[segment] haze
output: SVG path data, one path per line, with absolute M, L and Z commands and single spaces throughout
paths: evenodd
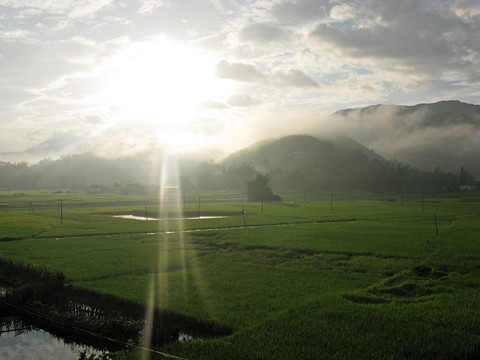
M 88 151 L 111 156 L 162 146 L 178 151 L 190 150 L 205 147 L 234 151 L 261 139 L 297 133 L 326 132 L 340 125 L 318 120 L 337 110 L 381 103 L 405 105 L 451 99 L 476 104 L 480 103 L 480 45 L 478 38 L 480 27 L 480 4 L 476 1 L 396 1 L 392 0 L 352 1 L 182 1 L 152 0 L 134 1 L 92 0 L 51 2 L 47 1 L 0 0 L 0 153 L 21 152 L 32 148 L 43 149 L 57 156 Z M 367 137 L 379 146 L 388 142 L 377 139 L 386 135 L 385 126 L 381 126 L 377 137 L 372 126 Z

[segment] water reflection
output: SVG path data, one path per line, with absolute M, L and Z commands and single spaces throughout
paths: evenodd
M 91 354 L 99 354 L 102 352 L 92 347 L 71 342 L 61 339 L 46 331 L 26 323 L 15 317 L 5 317 L 0 319 L 0 359 L 5 360 L 18 360 L 16 359 L 33 360 L 78 360 L 81 353 L 86 352 L 87 357 Z
M 113 215 L 112 217 L 116 218 L 133 220 L 146 221 L 156 221 L 163 220 L 162 218 L 146 217 L 142 216 L 128 215 Z M 214 219 L 218 219 L 227 218 L 227 216 L 197 216 L 195 217 L 171 218 L 168 219 L 170 220 L 195 220 Z

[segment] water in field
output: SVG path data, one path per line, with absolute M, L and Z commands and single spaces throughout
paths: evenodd
M 116 218 L 132 220 L 147 221 L 155 221 L 162 220 L 161 218 L 147 217 L 143 216 L 127 215 L 115 215 L 112 217 Z M 214 219 L 227 218 L 227 216 L 198 216 L 194 217 L 174 218 L 169 218 L 169 220 L 197 220 Z
M 99 354 L 102 352 L 90 346 L 80 344 L 62 339 L 46 331 L 28 324 L 15 317 L 5 317 L 0 319 L 0 359 L 5 360 L 16 360 L 20 359 L 29 360 L 78 360 L 81 353 L 86 352 L 87 357 L 91 354 Z

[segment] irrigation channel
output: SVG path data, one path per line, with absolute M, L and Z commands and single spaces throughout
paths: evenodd
M 107 294 L 101 294 L 84 289 L 75 288 L 66 284 L 64 274 L 0 258 L 0 298 L 0 360 L 25 359 L 78 359 L 82 351 L 87 355 L 109 351 L 122 351 L 134 347 L 161 355 L 165 358 L 181 359 L 180 358 L 153 350 L 156 346 L 175 341 L 184 341 L 189 339 L 228 335 L 232 330 L 219 324 L 202 322 L 195 318 L 168 311 L 154 309 L 151 318 L 151 325 L 147 330 L 144 316 L 146 312 L 145 306 Z M 152 348 L 143 348 L 141 344 L 142 334 L 148 331 Z
M 94 343 L 90 340 L 69 336 L 64 333 L 60 334 L 52 328 L 48 331 L 44 325 L 23 317 L 14 311 L 8 311 L 2 310 L 2 314 L 0 318 L 0 358 L 4 360 L 29 359 L 44 360 L 58 360 L 62 359 L 69 360 L 78 360 L 83 352 L 87 357 L 92 354 L 99 355 L 106 349 L 105 344 L 99 343 Z
M 0 324 L 0 359 L 5 360 L 29 359 L 42 360 L 79 360 L 82 355 L 87 358 L 92 355 L 100 357 L 107 353 L 122 353 L 134 347 L 150 353 L 154 353 L 168 359 L 186 360 L 186 359 L 137 345 L 133 341 L 128 342 L 108 337 L 99 333 L 79 328 L 48 317 L 30 310 L 3 303 L 1 307 Z M 177 342 L 192 339 L 188 334 L 180 333 Z

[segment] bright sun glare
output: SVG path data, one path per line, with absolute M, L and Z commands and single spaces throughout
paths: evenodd
M 192 146 L 202 146 L 207 139 L 201 134 L 191 132 L 194 123 L 206 115 L 201 105 L 206 101 L 212 99 L 223 101 L 231 92 L 229 84 L 217 79 L 214 72 L 217 60 L 201 50 L 188 45 L 175 43 L 164 37 L 157 37 L 146 41 L 131 43 L 103 65 L 103 86 L 98 99 L 110 112 L 112 121 L 116 123 L 127 123 L 150 128 L 157 136 L 157 141 L 171 147 L 181 146 L 187 143 Z

